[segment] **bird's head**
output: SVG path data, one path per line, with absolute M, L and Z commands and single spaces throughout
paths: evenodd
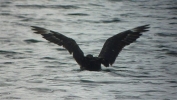
M 93 55 L 89 54 L 85 56 L 88 58 L 93 58 Z

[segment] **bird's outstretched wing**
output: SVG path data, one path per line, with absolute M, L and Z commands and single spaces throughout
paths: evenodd
M 114 63 L 116 58 L 122 49 L 127 45 L 128 45 L 132 43 L 142 35 L 142 32 L 144 32 L 148 31 L 149 25 L 143 25 L 145 26 L 141 26 L 128 30 L 115 35 L 107 39 L 98 57 L 101 58 L 102 58 L 102 64 L 107 67 L 109 67 L 109 65 L 112 65 Z
M 84 58 L 84 54 L 80 48 L 79 47 L 77 43 L 73 39 L 61 34 L 60 33 L 49 30 L 39 27 L 35 26 L 31 26 L 32 28 L 32 30 L 36 31 L 33 33 L 40 34 L 44 37 L 42 38 L 45 38 L 47 40 L 60 46 L 62 46 L 68 50 L 70 54 L 73 54 L 73 56 L 77 63 L 80 65 L 82 64 L 82 59 Z

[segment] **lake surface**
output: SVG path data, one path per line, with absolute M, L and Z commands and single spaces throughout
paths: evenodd
M 177 100 L 177 0 L 93 0 L 12 0 L 0 0 L 0 82 L 0 100 L 84 100 Z M 30 26 L 38 26 L 53 30 L 61 33 L 76 40 L 80 47 L 84 52 L 85 54 L 94 54 L 94 57 L 98 55 L 106 39 L 120 32 L 149 23 L 151 27 L 149 31 L 145 33 L 134 43 L 124 48 L 115 62 L 112 67 L 106 68 L 102 66 L 103 70 L 98 72 L 84 71 L 79 71 L 79 66 L 65 49 L 47 41 L 40 36 L 32 32 Z

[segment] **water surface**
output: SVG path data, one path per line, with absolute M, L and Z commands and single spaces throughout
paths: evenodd
M 42 0 L 44 1 L 28 0 L 25 1 L 21 0 L 0 0 L 0 44 L 0 100 L 14 100 L 14 99 L 29 100 L 35 99 L 40 100 L 176 100 L 177 98 L 177 48 L 177 16 L 177 0 L 163 0 L 159 1 L 149 0 L 91 0 L 87 1 L 81 0 Z M 117 33 L 145 24 L 150 24 L 151 26 L 150 31 L 143 34 L 143 36 L 134 43 L 124 49 L 121 53 L 112 67 L 106 68 L 103 65 L 103 70 L 99 72 L 81 71 L 80 72 L 79 67 L 72 57 L 66 50 L 45 40 L 31 31 L 30 26 L 38 26 L 53 30 L 75 39 L 85 54 L 94 54 L 94 57 L 98 55 L 106 39 Z

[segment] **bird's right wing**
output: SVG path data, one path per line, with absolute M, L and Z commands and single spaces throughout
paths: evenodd
M 142 31 L 143 32 L 149 31 L 147 30 L 149 27 L 149 25 L 143 25 L 145 26 L 141 26 L 128 30 L 115 35 L 107 39 L 98 57 L 102 59 L 102 64 L 107 67 L 110 65 L 112 65 L 115 61 L 116 58 L 123 48 L 127 45 L 128 45 L 132 43 L 142 35 Z
M 39 27 L 35 26 L 31 26 L 32 28 L 32 30 L 36 31 L 33 33 L 40 34 L 44 37 L 42 38 L 45 38 L 47 40 L 60 46 L 62 46 L 68 50 L 70 54 L 73 54 L 73 56 L 77 63 L 80 65 L 82 64 L 82 61 L 84 57 L 84 53 L 82 51 L 79 47 L 77 43 L 71 38 L 65 36 L 57 32 L 56 32 L 49 30 Z

